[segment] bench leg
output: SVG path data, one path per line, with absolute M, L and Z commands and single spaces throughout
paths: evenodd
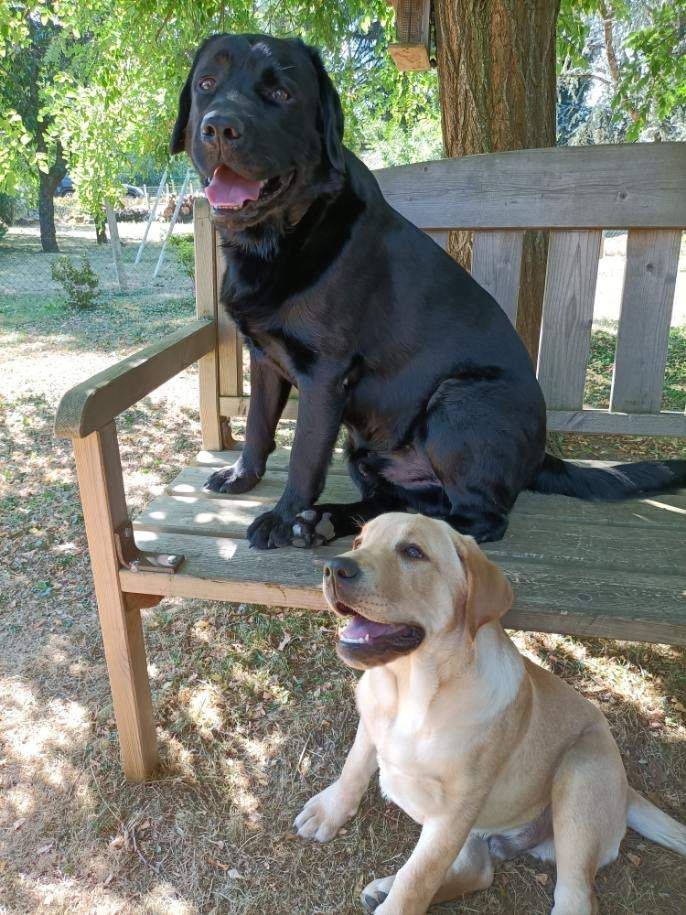
M 104 429 L 73 441 L 76 460 L 76 465 L 106 659 L 125 775 L 130 781 L 142 781 L 149 777 L 158 765 L 157 746 L 142 627 L 139 607 L 146 603 L 122 592 L 119 579 L 119 567 L 114 532 L 128 520 L 124 494 L 120 457 L 114 424 L 110 423 Z

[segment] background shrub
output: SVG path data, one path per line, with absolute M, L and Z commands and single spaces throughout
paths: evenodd
M 171 236 L 170 242 L 174 249 L 187 276 L 194 280 L 195 276 L 194 237 L 190 235 Z
M 99 278 L 93 269 L 87 256 L 83 254 L 80 267 L 68 256 L 63 256 L 56 259 L 51 266 L 51 273 L 53 280 L 62 286 L 66 295 L 68 304 L 78 308 L 89 308 L 95 306 L 99 287 Z

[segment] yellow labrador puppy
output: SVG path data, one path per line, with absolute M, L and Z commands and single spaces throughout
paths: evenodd
M 418 515 L 386 514 L 366 525 L 351 551 L 327 563 L 324 573 L 324 592 L 329 605 L 346 620 L 338 639 L 338 654 L 348 665 L 366 670 L 356 689 L 360 719 L 357 736 L 338 780 L 308 802 L 294 823 L 300 836 L 327 842 L 354 813 L 378 765 L 382 791 L 423 827 L 410 859 L 396 874 L 371 882 L 362 893 L 363 903 L 378 915 L 419 915 L 435 903 L 490 886 L 496 862 L 527 851 L 543 860 L 556 860 L 557 872 L 553 915 L 584 915 L 598 911 L 593 885 L 596 870 L 616 858 L 627 824 L 644 836 L 686 855 L 686 829 L 629 787 L 619 752 L 602 712 L 558 678 L 521 656 L 498 622 L 513 602 L 510 585 L 500 570 L 485 557 L 472 538 L 459 535 L 445 523 Z

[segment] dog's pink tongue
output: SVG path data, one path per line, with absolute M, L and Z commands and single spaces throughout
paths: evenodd
M 349 642 L 366 642 L 382 635 L 389 635 L 402 629 L 403 625 L 393 624 L 386 624 L 372 621 L 356 614 L 348 624 L 339 634 L 341 640 Z
M 205 190 L 206 197 L 212 206 L 216 208 L 239 208 L 248 200 L 254 201 L 258 199 L 263 182 L 244 178 L 225 165 L 220 165 L 214 172 L 212 180 Z

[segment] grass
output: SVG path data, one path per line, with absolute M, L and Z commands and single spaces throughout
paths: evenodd
M 48 293 L 5 294 L 0 304 L 0 345 L 4 357 L 0 386 L 0 513 L 2 520 L 0 578 L 0 914 L 9 913 L 149 913 L 153 915 L 357 913 L 357 892 L 371 879 L 398 868 L 416 840 L 417 827 L 373 788 L 346 833 L 327 846 L 312 846 L 293 839 L 289 826 L 304 800 L 336 777 L 355 728 L 352 673 L 334 658 L 331 619 L 320 614 L 171 599 L 144 613 L 153 695 L 164 767 L 160 780 L 144 786 L 128 786 L 121 776 L 108 683 L 92 591 L 83 526 L 69 443 L 52 438 L 52 421 L 59 396 L 66 387 L 189 319 L 193 307 L 187 295 L 171 299 L 163 288 L 110 297 L 86 316 L 57 303 Z M 519 647 L 577 687 L 604 710 L 619 744 L 633 785 L 685 820 L 686 726 L 686 671 L 683 651 L 669 647 L 531 634 L 517 636 Z M 186 372 L 119 418 L 128 501 L 135 512 L 193 455 L 199 439 L 194 370 Z M 618 861 L 598 877 L 602 914 L 669 915 L 686 910 L 686 876 L 680 858 L 629 834 Z M 527 857 L 500 866 L 492 889 L 438 911 L 540 915 L 550 911 L 553 871 Z M 606 328 L 593 339 L 591 402 L 606 396 L 613 333 Z M 684 384 L 684 331 L 679 330 L 670 341 L 668 397 L 677 401 Z M 621 441 L 613 456 L 671 453 L 672 444 L 658 440 Z M 26 272 L 43 256 L 24 252 Z M 0 244 L 0 278 L 5 250 Z

